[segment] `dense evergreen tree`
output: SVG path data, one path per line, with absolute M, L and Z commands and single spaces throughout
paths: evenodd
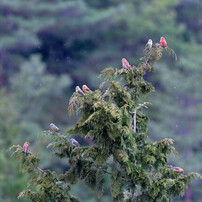
M 20 193 L 19 197 L 26 197 L 32 201 L 80 201 L 69 193 L 72 184 L 75 184 L 80 180 L 84 181 L 86 185 L 100 197 L 103 193 L 104 177 L 105 173 L 111 175 L 111 193 L 114 201 L 171 201 L 171 195 L 176 197 L 182 195 L 186 186 L 195 178 L 201 177 L 196 173 L 191 173 L 185 174 L 176 172 L 172 165 L 167 165 L 169 154 L 176 154 L 172 139 L 166 138 L 156 142 L 147 141 L 147 125 L 148 117 L 144 115 L 142 109 L 147 107 L 150 103 L 145 102 L 141 104 L 139 100 L 150 92 L 154 90 L 153 85 L 142 78 L 147 72 L 155 70 L 153 64 L 162 57 L 163 48 L 157 43 L 152 48 L 147 50 L 139 65 L 135 66 L 131 66 L 125 62 L 122 69 L 106 68 L 101 74 L 105 79 L 98 90 L 85 93 L 77 87 L 77 91 L 71 97 L 68 110 L 71 115 L 75 107 L 77 112 L 81 112 L 81 116 L 75 127 L 67 131 L 65 136 L 64 132 L 57 131 L 45 131 L 44 135 L 51 135 L 54 141 L 49 144 L 47 148 L 54 148 L 56 156 L 60 158 L 67 158 L 71 168 L 63 174 L 57 175 L 55 171 L 43 170 L 38 167 L 39 162 L 39 158 L 30 152 L 26 158 L 20 145 L 10 147 L 16 149 L 14 152 L 20 161 L 23 172 L 28 172 L 31 178 L 29 184 L 35 187 L 39 191 L 35 192 L 30 190 L 26 190 Z M 70 140 L 70 135 L 78 134 L 86 138 L 90 138 L 93 143 L 89 146 L 79 146 L 76 140 Z M 174 53 L 171 48 L 166 48 L 167 52 Z M 122 84 L 114 79 L 123 79 Z M 107 89 L 102 88 L 108 83 Z

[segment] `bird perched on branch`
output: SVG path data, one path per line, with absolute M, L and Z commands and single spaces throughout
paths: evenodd
M 149 39 L 145 47 L 144 51 L 148 50 L 146 49 L 151 49 L 152 47 L 152 43 L 153 45 L 152 39 Z
M 29 151 L 29 142 L 25 142 L 23 146 L 24 156 L 26 156 Z
M 88 88 L 87 85 L 84 85 L 83 84 L 82 89 L 85 93 L 94 92 Z
M 160 46 L 164 48 L 168 47 L 167 46 L 167 43 L 164 37 L 161 37 L 160 40 Z
M 80 147 L 80 144 L 77 142 L 79 141 L 77 141 L 73 138 L 70 139 L 70 140 L 72 144 L 76 146 L 76 147 Z
M 51 123 L 50 126 L 51 129 L 56 132 L 59 132 L 60 130 L 55 124 Z
M 173 167 L 173 171 L 179 173 L 183 173 L 184 171 L 182 168 L 178 167 Z
M 128 61 L 124 58 L 122 58 L 122 67 L 125 69 L 130 70 L 130 65 Z
M 77 87 L 75 88 L 77 93 L 78 93 L 82 96 L 84 96 L 84 94 L 82 90 L 81 90 L 79 86 L 75 86 Z

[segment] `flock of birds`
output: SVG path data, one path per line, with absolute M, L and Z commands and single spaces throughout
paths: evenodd
M 130 65 L 128 61 L 124 58 L 122 60 L 122 67 L 125 69 L 130 70 Z M 148 50 L 152 48 L 153 43 L 152 39 L 149 39 L 144 49 L 144 51 Z M 161 47 L 166 48 L 167 48 L 167 42 L 163 36 L 162 38 L 161 36 L 160 41 L 159 43 Z
M 87 97 L 85 95 L 85 93 L 92 93 L 93 91 L 88 88 L 87 85 L 83 85 L 82 87 L 82 91 L 81 88 L 78 86 L 76 86 L 76 92 L 81 96 Z M 23 146 L 24 157 L 25 155 L 25 158 L 29 151 L 29 147 L 30 143 L 29 142 L 25 142 Z M 122 60 L 122 67 L 125 69 L 130 70 L 130 65 L 128 61 L 124 58 Z M 149 39 L 145 47 L 144 51 L 151 49 L 153 44 L 152 39 Z M 167 43 L 164 37 L 161 37 L 160 40 L 160 46 L 164 48 L 167 48 Z M 51 123 L 50 126 L 51 130 L 55 132 L 61 132 L 61 131 L 55 124 Z M 178 173 L 182 173 L 185 171 L 182 168 L 178 167 L 174 167 L 172 166 L 173 171 Z M 80 147 L 80 145 L 76 139 L 72 138 L 71 137 L 70 142 L 77 147 Z

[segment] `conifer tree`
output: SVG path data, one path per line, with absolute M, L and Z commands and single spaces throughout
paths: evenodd
M 139 64 L 135 66 L 130 65 L 124 58 L 123 68 L 107 68 L 102 71 L 101 76 L 106 80 L 100 85 L 100 89 L 93 91 L 88 90 L 84 92 L 78 87 L 70 99 L 69 104 L 68 111 L 70 115 L 76 110 L 81 116 L 74 128 L 66 131 L 44 131 L 44 135 L 50 135 L 53 140 L 47 147 L 55 150 L 54 154 L 60 158 L 67 158 L 71 168 L 61 175 L 49 170 L 42 170 L 39 166 L 39 159 L 36 155 L 29 152 L 27 156 L 24 156 L 22 147 L 18 145 L 10 148 L 15 150 L 12 154 L 16 154 L 21 163 L 21 168 L 23 172 L 27 172 L 30 176 L 30 180 L 28 184 L 36 188 L 33 191 L 29 189 L 20 193 L 19 197 L 26 197 L 32 201 L 81 201 L 70 194 L 71 186 L 81 180 L 93 191 L 101 198 L 105 182 L 104 175 L 110 175 L 111 187 L 111 194 L 114 201 L 172 201 L 172 196 L 177 197 L 183 194 L 185 187 L 195 178 L 201 177 L 198 173 L 187 173 L 185 168 L 185 175 L 182 169 L 167 165 L 169 154 L 177 155 L 173 144 L 174 140 L 167 138 L 162 139 L 157 142 L 152 142 L 148 140 L 147 131 L 147 123 L 149 119 L 143 112 L 143 108 L 147 108 L 150 103 L 141 101 L 146 95 L 154 90 L 152 84 L 143 79 L 145 75 L 148 71 L 154 71 L 154 65 L 162 56 L 162 52 L 167 51 L 175 55 L 173 50 L 169 48 L 162 48 L 157 42 L 153 48 L 147 49 Z M 93 143 L 89 146 L 81 146 L 70 137 L 76 134 L 84 138 L 89 138 Z

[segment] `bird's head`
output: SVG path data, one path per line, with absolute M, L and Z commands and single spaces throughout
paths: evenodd
M 122 58 L 122 62 L 125 62 L 127 60 L 124 58 Z
M 84 89 L 88 88 L 85 84 L 84 86 L 83 84 L 82 89 Z
M 53 122 L 52 124 L 51 122 L 50 127 L 54 126 Z
M 78 86 L 77 85 L 75 89 L 77 93 L 78 90 L 80 90 L 80 87 Z
M 149 38 L 148 43 L 152 43 L 152 39 L 150 39 Z
M 165 38 L 163 37 L 161 37 L 160 40 L 165 40 Z
M 23 143 L 26 145 L 27 145 L 31 144 L 28 142 Z

